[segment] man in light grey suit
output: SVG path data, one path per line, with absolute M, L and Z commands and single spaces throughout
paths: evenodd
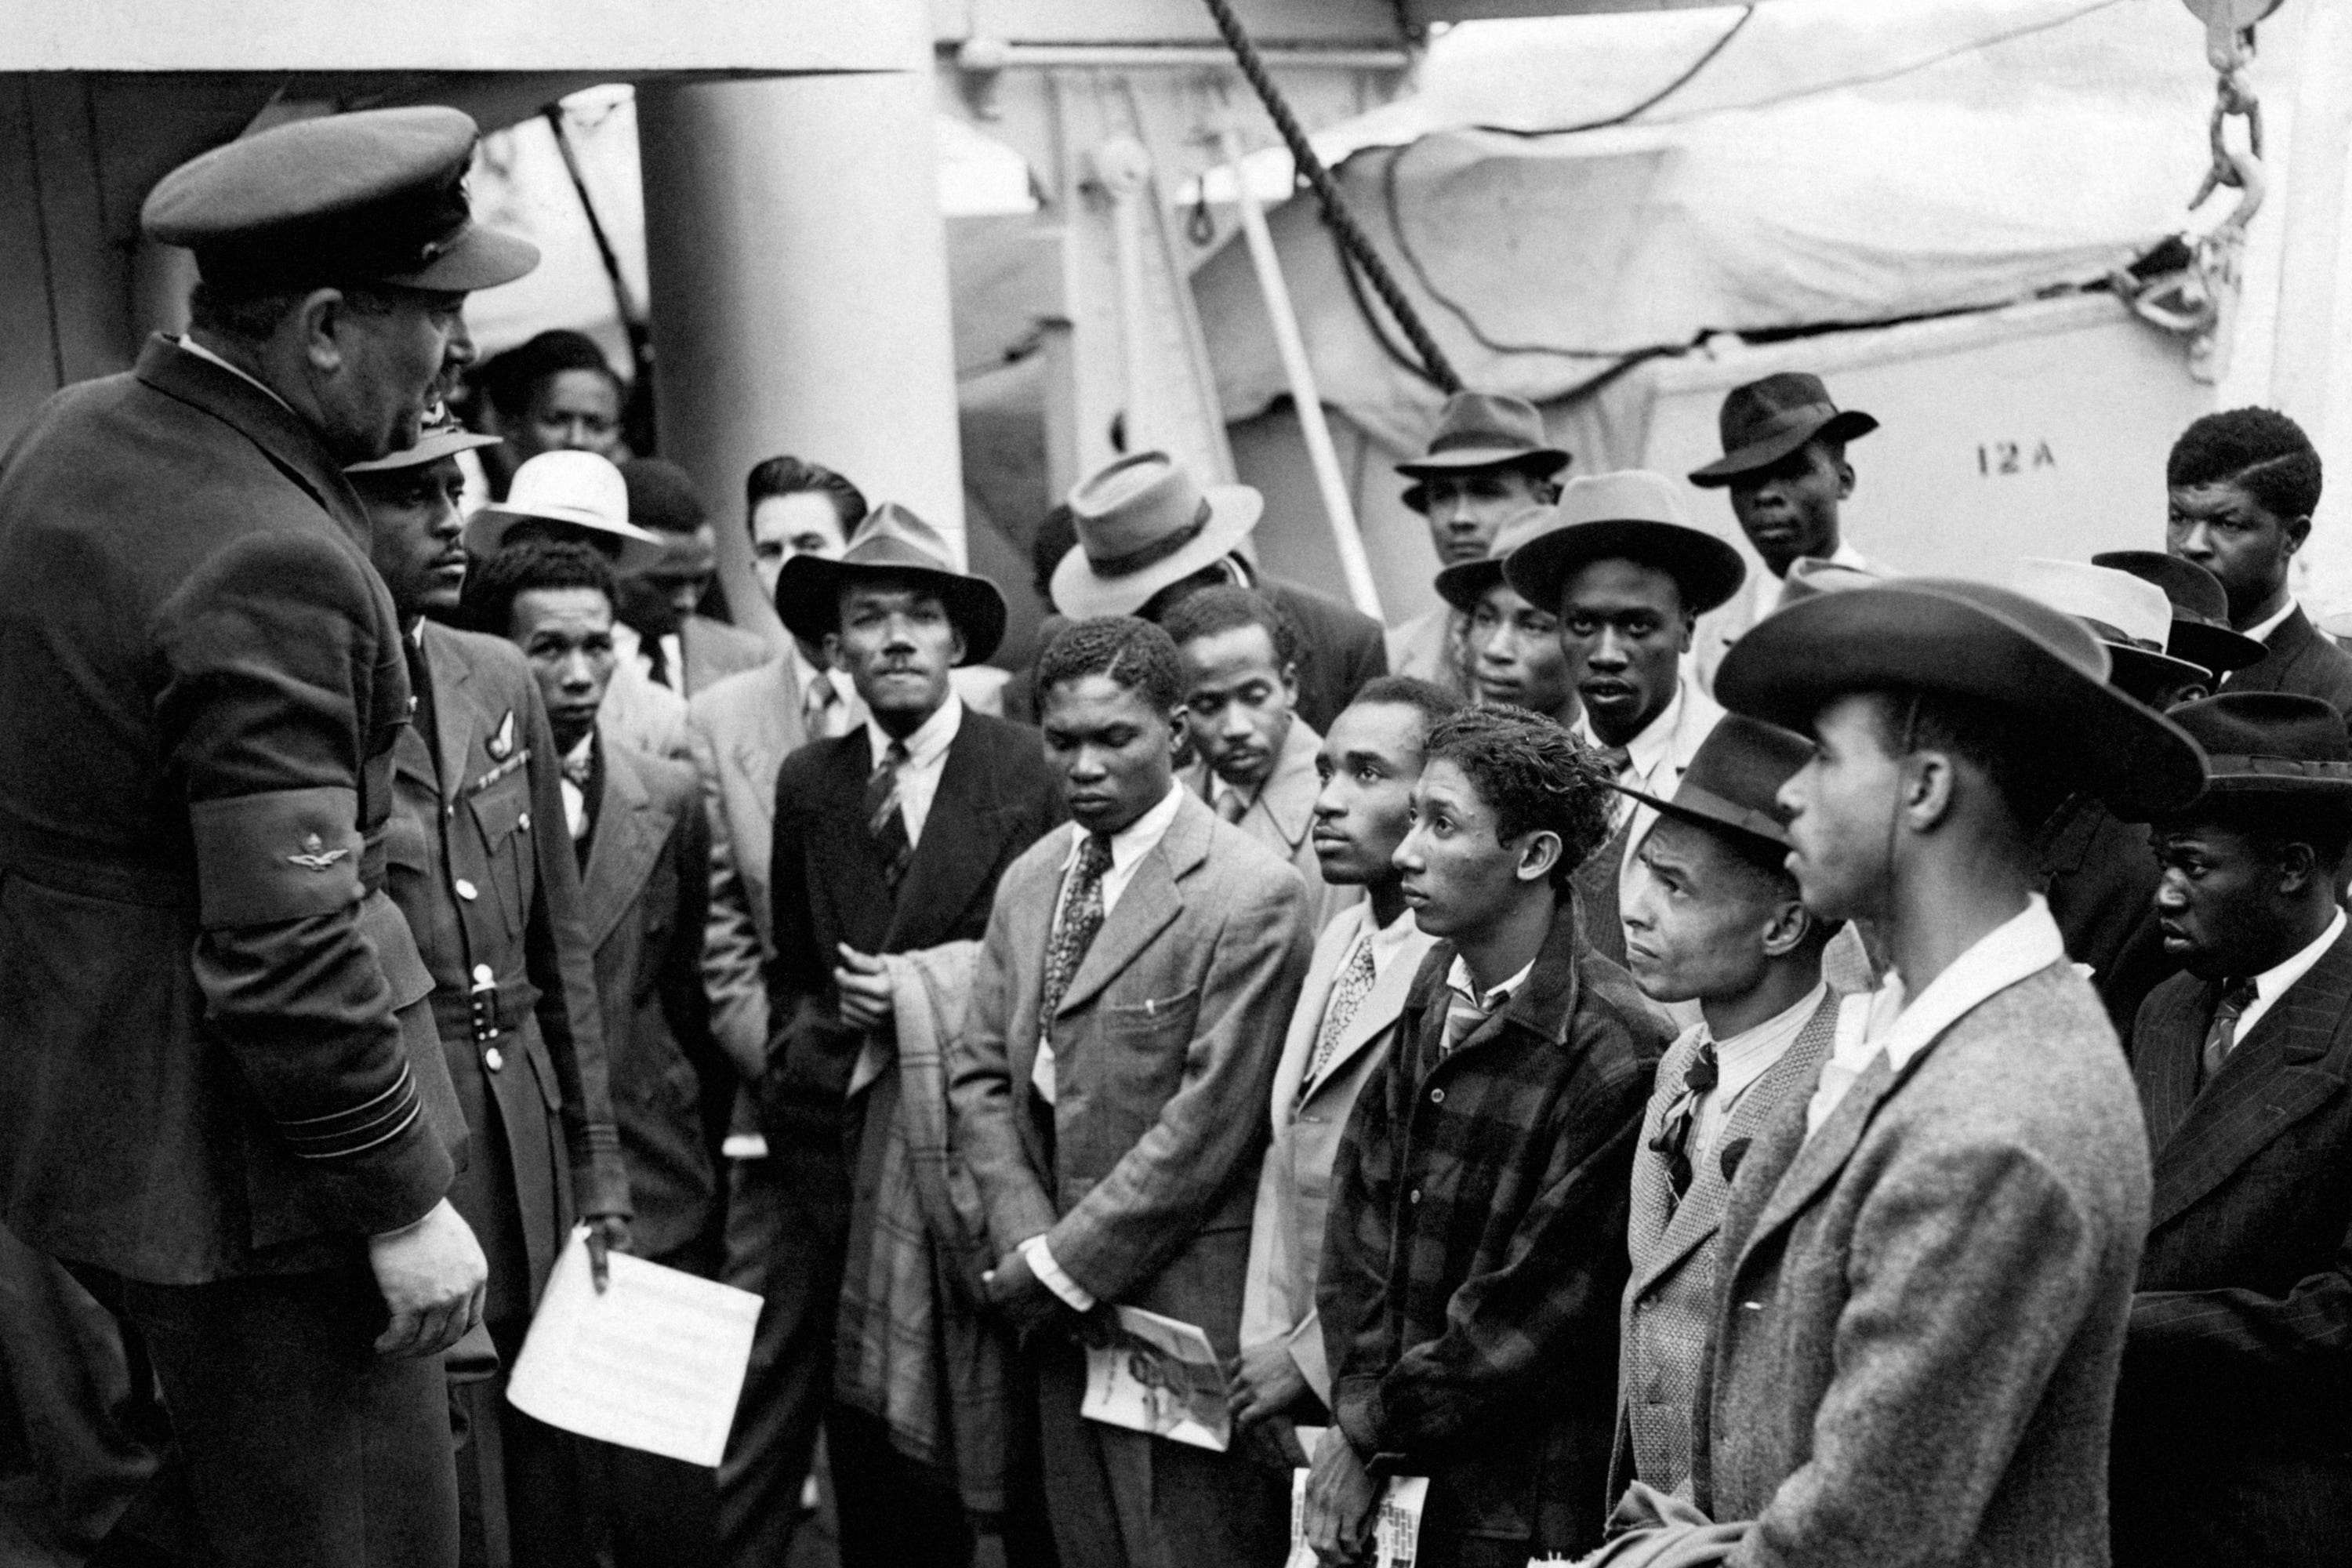
M 1290 1452 L 1289 1420 L 1328 1421 L 1331 1383 L 1315 1294 L 1334 1163 L 1355 1101 L 1388 1051 L 1413 977 L 1436 940 L 1422 932 L 1405 903 L 1401 873 L 1391 859 L 1412 824 L 1411 797 L 1429 726 L 1462 705 L 1447 689 L 1411 677 L 1382 677 L 1368 684 L 1336 721 L 1316 761 L 1322 788 L 1314 800 L 1312 843 L 1328 884 L 1363 889 L 1367 897 L 1334 916 L 1318 938 L 1276 1073 L 1271 1104 L 1273 1140 L 1260 1171 L 1241 1327 L 1242 1353 L 1231 1369 L 1233 1414 L 1242 1427 L 1276 1421 L 1269 1431 L 1294 1463 L 1305 1463 L 1304 1452 Z
M 1024 1332 L 1035 1379 L 1049 1510 L 1061 1561 L 1078 1568 L 1275 1562 L 1282 1555 L 1284 1489 L 1276 1477 L 1241 1459 L 1082 1418 L 1087 1363 L 1079 1335 L 1105 1336 L 1111 1305 L 1132 1305 L 1200 1326 L 1221 1358 L 1235 1354 L 1255 1183 L 1267 1124 L 1242 1108 L 1264 1105 L 1309 951 L 1298 875 L 1174 783 L 1173 759 L 1183 731 L 1177 650 L 1160 628 L 1129 617 L 1101 617 L 1066 627 L 1040 660 L 1037 681 L 1047 761 L 1063 783 L 1074 828 L 1041 838 L 1002 876 L 980 959 L 968 1027 L 949 1071 L 955 1140 L 980 1189 L 998 1263 L 983 1276 L 990 1300 Z
M 1696 1504 L 1715 1520 L 1745 1522 L 1727 1561 L 1832 1568 L 1934 1563 L 2103 1565 L 2108 1557 L 2105 1494 L 2112 1398 L 2149 1199 L 2147 1147 L 2129 1073 L 2095 993 L 2072 968 L 2044 901 L 2032 892 L 2032 828 L 2068 789 L 2089 789 L 2125 816 L 2178 808 L 2201 787 L 2204 763 L 2187 734 L 2107 686 L 2108 656 L 2081 623 L 2005 589 L 1964 581 L 1918 579 L 1818 597 L 1764 620 L 1732 648 L 1717 686 L 1731 710 L 1813 733 L 1819 752 L 1780 792 L 1805 905 L 1826 918 L 1870 918 L 1883 931 L 1909 1001 L 1882 1038 L 1836 1046 L 1810 1100 L 1790 1099 L 1744 1158 L 1721 1231 L 1723 1281 L 1694 1432 Z M 1620 1514 L 1654 1500 L 1636 1489 Z
M 1671 798 L 1638 795 L 1659 816 L 1635 850 L 1637 869 L 1622 915 L 1631 972 L 1644 995 L 1660 1004 L 1695 1004 L 1702 1015 L 1668 1048 L 1656 1076 L 1633 1163 L 1628 1237 L 1630 1272 L 1621 1314 L 1618 1434 L 1611 1495 L 1635 1479 L 1666 1494 L 1690 1494 L 1692 1412 L 1713 1314 L 1720 1224 L 1731 1183 L 1758 1131 L 1784 1100 L 1808 1096 L 1837 1029 L 1841 999 L 1822 980 L 1822 952 L 1838 927 L 1808 912 L 1783 863 L 1790 845 L 1776 794 L 1812 752 L 1801 735 L 1731 713 L 1703 742 Z

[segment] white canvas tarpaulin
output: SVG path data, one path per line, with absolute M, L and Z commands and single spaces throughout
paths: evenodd
M 1438 40 L 1419 94 L 1316 139 L 1347 156 L 1339 174 L 1359 218 L 1466 382 L 1552 405 L 1643 356 L 1681 350 L 1713 332 L 1767 333 L 1883 322 L 1986 308 L 2095 283 L 2185 224 L 2184 205 L 2203 169 L 2211 85 L 2198 24 L 2173 0 L 1951 0 L 1892 9 L 1873 0 L 1772 0 L 1741 23 L 1738 10 L 1464 26 Z M 1440 394 L 1396 361 L 1357 303 L 1312 197 L 1300 194 L 1271 215 L 1323 396 L 1384 445 L 1408 448 L 1426 429 Z M 1235 244 L 1200 268 L 1195 288 L 1228 419 L 1250 418 L 1286 391 L 1246 258 Z M 1630 125 L 1531 135 L 1551 124 L 1622 114 L 1713 49 L 1702 67 Z

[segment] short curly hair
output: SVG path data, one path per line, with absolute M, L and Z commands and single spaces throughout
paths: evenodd
M 1607 842 L 1612 830 L 1612 771 L 1597 753 L 1554 721 L 1507 705 L 1481 702 L 1465 707 L 1432 726 L 1424 746 L 1425 764 L 1446 760 L 1459 768 L 1496 815 L 1496 839 L 1506 843 L 1532 831 L 1550 831 L 1559 837 L 1563 850 L 1549 877 L 1554 889 L 1565 890 L 1575 870 Z
M 1183 679 L 1176 646 L 1164 630 L 1150 622 L 1133 616 L 1105 616 L 1074 621 L 1058 633 L 1039 659 L 1034 686 L 1041 700 L 1060 684 L 1098 675 L 1144 697 L 1156 711 L 1171 712 L 1183 700 Z
M 1278 665 L 1293 664 L 1298 657 L 1298 638 L 1295 626 L 1278 605 L 1257 591 L 1236 584 L 1220 584 L 1192 594 L 1169 611 L 1160 624 L 1179 648 L 1188 642 L 1254 625 L 1266 631 Z
M 514 600 L 527 591 L 587 587 L 603 593 L 608 601 L 617 605 L 615 581 L 611 565 L 595 551 L 580 543 L 530 541 L 507 547 L 467 574 L 461 597 L 461 616 L 469 628 L 500 637 L 510 636 Z
M 2321 458 L 2303 428 L 2285 415 L 2268 408 L 2249 406 L 2210 414 L 2192 422 L 2171 447 L 2167 465 L 2167 485 L 2174 489 L 2227 482 L 2241 486 L 2266 510 L 2285 521 L 2311 516 L 2320 501 L 2323 479 Z

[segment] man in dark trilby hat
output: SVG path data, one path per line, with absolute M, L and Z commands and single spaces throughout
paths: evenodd
M 1783 605 L 1790 569 L 1801 561 L 1822 561 L 1886 576 L 1844 538 L 1840 508 L 1853 492 L 1855 474 L 1846 454 L 1848 443 L 1877 429 L 1879 422 L 1867 413 L 1837 407 L 1819 375 L 1782 371 L 1733 388 L 1726 396 L 1718 416 L 1723 456 L 1690 473 L 1690 481 L 1700 488 L 1727 489 L 1741 531 L 1767 568 L 1746 598 L 1732 605 L 1706 629 L 1698 648 L 1702 680 L 1710 684 L 1723 653 L 1748 627 Z
M 1412 482 L 1402 499 L 1428 521 L 1433 551 L 1443 570 L 1488 560 L 1500 529 L 1530 508 L 1547 507 L 1558 498 L 1557 474 L 1571 461 L 1569 452 L 1548 443 L 1540 414 L 1530 403 L 1506 395 L 1462 392 L 1448 396 L 1423 454 L 1395 468 Z M 1392 672 L 1433 680 L 1463 696 L 1472 695 L 1466 614 L 1452 601 L 1390 629 L 1386 635 L 1389 667 Z
M 2131 1060 L 2154 1153 L 2155 1206 L 2129 1319 L 2116 1405 L 2110 1506 L 2116 1568 L 2221 1562 L 2314 1567 L 2352 1561 L 2352 942 L 2336 895 L 2352 827 L 2352 745 L 2341 716 L 2319 699 L 2282 693 L 2230 691 L 2172 714 L 2208 752 L 2211 781 L 2195 805 L 2155 824 L 2162 879 L 2155 899 L 2167 949 L 2186 969 L 2147 996 L 2133 1029 Z
M 1368 681 L 1389 671 L 1381 625 L 1345 604 L 1261 574 L 1247 557 L 1247 542 L 1264 512 L 1263 496 L 1248 485 L 1200 485 L 1181 466 L 1164 453 L 1149 452 L 1121 458 L 1080 483 L 1067 500 L 1078 542 L 1052 574 L 1052 596 L 1056 611 L 1074 619 L 1129 614 L 1158 624 L 1185 595 L 1220 583 L 1254 587 L 1274 602 L 1299 634 L 1297 712 L 1321 733 Z
M 941 1063 L 908 1050 L 919 1023 L 904 1011 L 908 963 L 931 975 L 937 1017 L 960 1022 L 999 877 L 1066 814 L 1036 732 L 969 709 L 950 683 L 952 667 L 983 661 L 1003 638 L 1006 605 L 989 580 L 959 571 L 941 534 L 904 507 L 886 501 L 866 516 L 839 559 L 800 553 L 785 561 L 775 591 L 778 614 L 796 638 L 834 645 L 867 716 L 859 730 L 808 743 L 784 760 L 777 780 L 771 876 L 776 957 L 769 972 L 771 1046 L 758 1092 L 769 1153 L 785 1194 L 776 1244 L 806 1259 L 801 1269 L 772 1268 L 758 1378 L 790 1381 L 799 1402 L 781 1427 L 782 1456 L 744 1457 L 746 1466 L 805 1476 L 820 1417 L 824 1427 L 846 1560 L 961 1564 L 978 1532 L 1007 1531 L 1010 1560 L 1028 1560 L 1026 1531 L 1041 1530 L 1034 1471 L 1016 1465 L 1005 1349 L 966 1294 L 933 1290 L 936 1281 L 978 1278 L 980 1234 L 938 1235 L 940 1205 L 901 1206 L 944 1168 L 945 1146 L 920 1131 L 945 1127 Z M 908 1352 L 908 1324 L 929 1325 L 922 1355 Z
M 457 1514 L 440 1353 L 480 1315 L 483 1253 L 446 1196 L 467 1138 L 425 1001 L 432 982 L 383 884 L 392 747 L 412 703 L 398 616 L 368 563 L 366 517 L 341 468 L 414 444 L 441 384 L 471 359 L 464 296 L 528 272 L 536 250 L 470 221 L 465 183 L 477 128 L 456 110 L 415 107 L 304 120 L 227 143 L 165 174 L 142 207 L 147 236 L 195 252 L 189 331 L 149 342 L 133 370 L 58 393 L 17 441 L 0 483 L 0 580 L 12 610 L 0 632 L 0 714 L 16 744 L 0 764 L 0 878 L 8 887 L 0 1001 L 0 1210 L 17 1237 L 73 1266 L 143 1345 L 173 1418 L 203 1552 L 227 1564 L 454 1563 Z
M 2165 652 L 2210 671 L 2217 679 L 2257 663 L 2266 656 L 2265 645 L 2230 627 L 2227 592 L 2211 572 L 2183 557 L 2150 551 L 2116 551 L 2094 554 L 2090 563 L 2130 574 L 2162 589 L 2171 605 L 2172 623 Z
M 1778 790 L 1812 754 L 1801 735 L 1739 715 L 1726 715 L 1700 747 L 1672 797 L 1639 796 L 1659 815 L 1636 849 L 1641 868 L 1623 914 L 1631 973 L 1646 996 L 1662 1004 L 1696 1004 L 1701 1015 L 1669 1047 L 1659 1068 L 1633 1157 L 1628 1243 L 1632 1268 L 1621 1321 L 1620 1431 L 1618 1488 L 1637 1479 L 1664 1493 L 1690 1495 L 1692 1417 L 1711 1320 L 1720 1223 L 1733 1177 L 1756 1135 L 1783 1101 L 1808 1092 L 1836 1033 L 1841 998 L 1822 982 L 1822 952 L 1839 926 L 1808 912 L 1784 862 L 1790 847 Z
M 1727 656 L 1717 684 L 1732 710 L 1811 732 L 1819 749 L 1782 788 L 1794 876 L 1815 914 L 1875 921 L 1908 1000 L 1883 1037 L 1837 1041 L 1809 1099 L 1790 1100 L 1747 1151 L 1724 1219 L 1713 1347 L 1694 1437 L 1696 1505 L 1714 1520 L 1749 1521 L 1742 1549 L 1831 1568 L 1927 1558 L 1996 1565 L 2104 1561 L 2107 1521 L 2093 1505 L 2108 1463 L 2109 1397 L 2149 1201 L 2147 1151 L 2128 1069 L 2096 996 L 2075 972 L 2032 881 L 2032 829 L 2068 788 L 2092 789 L 2126 817 L 2179 810 L 2204 783 L 2199 749 L 2179 728 L 2107 685 L 2108 656 L 2080 623 L 2005 588 L 1950 580 L 1919 580 L 1820 596 L 1762 621 Z
M 1622 963 L 1626 952 L 1618 911 L 1633 868 L 1633 851 L 1654 815 L 1637 795 L 1668 795 L 1723 711 L 1682 675 L 1681 656 L 1689 650 L 1698 618 L 1732 597 L 1747 570 L 1733 546 L 1689 524 L 1677 490 L 1664 476 L 1639 469 L 1573 479 L 1564 489 L 1557 511 L 1560 524 L 1518 547 L 1505 565 L 1505 578 L 1527 601 L 1558 615 L 1561 645 L 1581 707 L 1571 731 L 1603 752 L 1615 782 L 1635 793 L 1616 801 L 1613 836 L 1574 875 L 1588 934 L 1597 951 Z

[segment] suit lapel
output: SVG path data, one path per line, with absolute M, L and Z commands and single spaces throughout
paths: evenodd
M 1288 1110 L 1297 1100 L 1305 1074 L 1311 1062 L 1322 1018 L 1339 970 L 1339 964 L 1369 915 L 1367 906 L 1359 903 L 1340 912 L 1318 939 L 1286 1038 L 1283 1055 L 1278 1062 L 1272 1096 L 1276 1131 L 1289 1121 Z
M 1276 769 L 1261 792 L 1256 806 L 1265 812 L 1289 850 L 1295 853 L 1311 830 L 1314 804 L 1321 789 L 1314 761 L 1321 744 L 1320 738 L 1302 719 L 1294 719 Z
M 949 748 L 919 844 L 898 890 L 884 947 L 890 952 L 930 946 L 924 934 L 949 928 L 971 903 L 997 861 L 1002 813 L 988 767 L 991 746 L 977 716 L 967 710 Z
M 2164 1225 L 2211 1191 L 2284 1131 L 2345 1089 L 2342 1063 L 2328 1060 L 2352 994 L 2352 929 L 2347 929 L 2306 974 L 2280 997 L 2195 1099 L 2171 1135 L 2157 1152 L 2151 1225 Z
M 1412 986 L 1412 980 L 1434 939 L 1418 935 L 1412 937 L 1377 979 L 1340 1036 L 1318 1081 L 1310 1089 L 1341 1079 L 1343 1067 L 1396 1023 Z M 1368 904 L 1350 907 L 1368 910 Z
M 470 782 L 467 774 L 478 716 L 472 689 L 471 661 L 461 656 L 428 622 L 425 635 L 430 644 L 425 661 L 434 690 L 441 784 L 448 801 L 462 799 Z M 515 744 L 523 744 L 519 735 Z
M 1213 815 L 1188 793 L 1181 800 L 1176 816 L 1158 846 L 1137 867 L 1133 878 L 1095 938 L 1060 1002 L 1058 1013 L 1066 1013 L 1089 1000 L 1125 969 L 1160 931 L 1175 921 L 1184 904 L 1177 881 L 1205 859 Z
M 2167 984 L 2158 994 L 2162 1000 L 2154 1010 L 2146 1012 L 2133 1039 L 2134 1069 L 2152 1150 L 2160 1152 L 2171 1140 L 2189 1113 L 2198 1093 L 2203 1034 L 2218 1004 L 2221 989 L 2220 982 L 2201 982 L 2183 973 Z
M 627 759 L 616 755 L 621 748 L 606 746 L 604 756 L 602 800 L 594 819 L 595 826 L 582 881 L 591 948 L 599 947 L 635 900 L 658 855 L 666 832 L 649 796 Z

